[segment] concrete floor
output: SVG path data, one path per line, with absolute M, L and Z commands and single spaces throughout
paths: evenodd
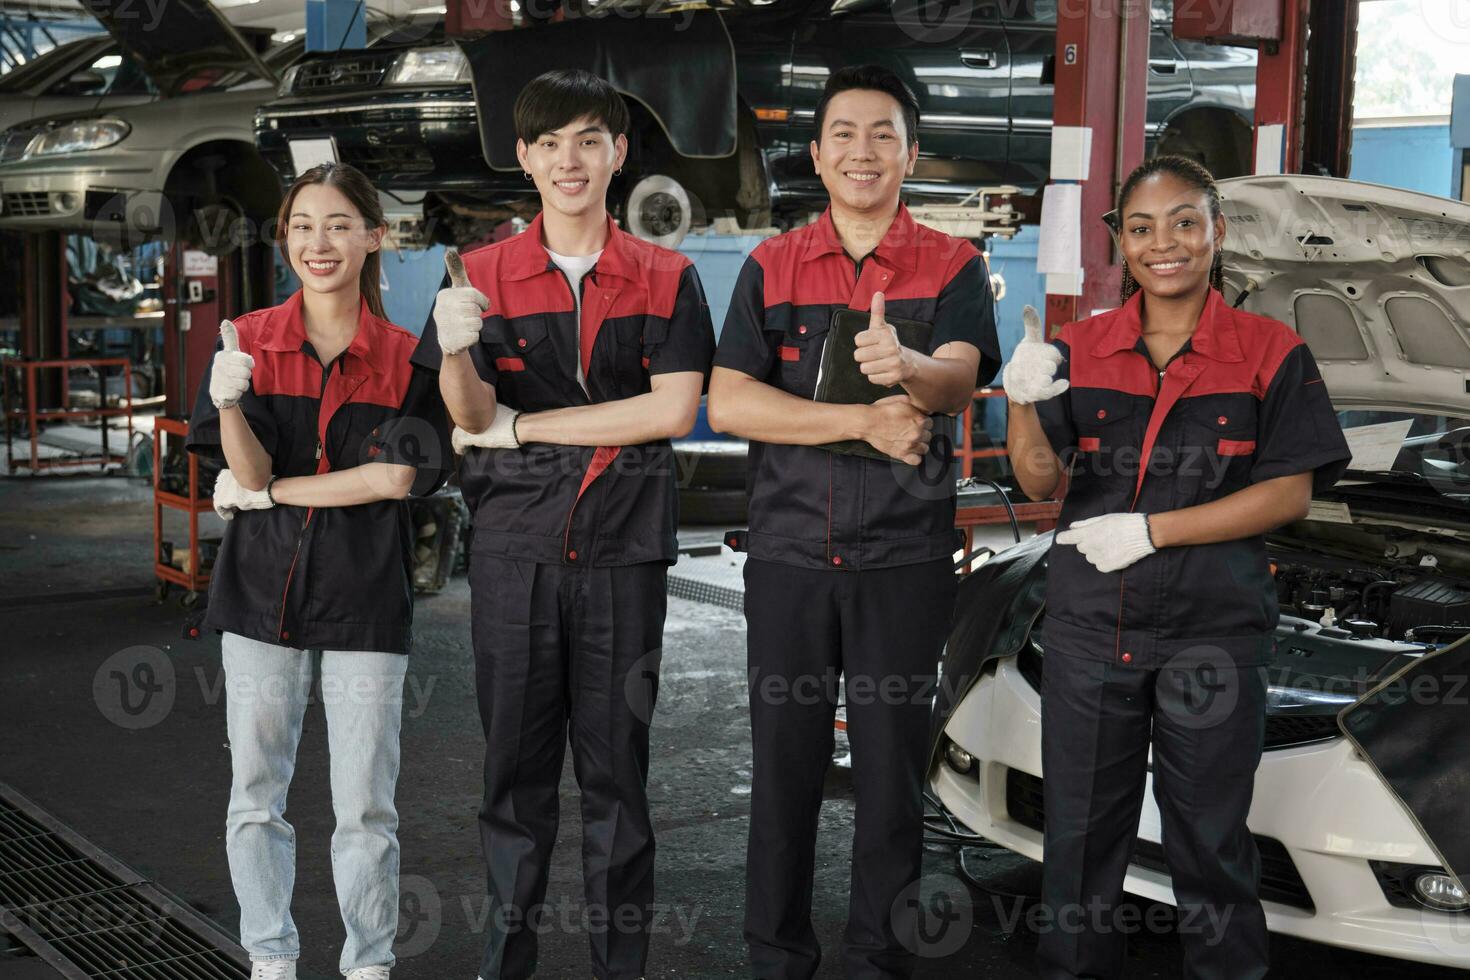
M 6 682 L 0 690 L 0 776 L 103 847 L 234 932 L 238 914 L 224 856 L 223 829 L 229 778 L 218 639 L 181 640 L 186 613 L 176 601 L 153 604 L 148 489 L 136 481 L 86 477 L 0 478 L 0 620 Z M 750 768 L 744 680 L 744 634 L 739 613 L 683 600 L 672 600 L 656 725 L 650 791 L 657 825 L 660 896 L 670 915 L 653 941 L 649 978 L 745 977 L 740 921 Z M 395 978 L 474 978 L 486 906 L 475 822 L 482 748 L 473 695 L 466 581 L 457 577 L 443 593 L 419 603 L 417 642 L 405 695 L 402 774 L 398 791 L 404 901 Z M 328 843 L 332 828 L 324 726 L 319 705 L 309 711 L 288 813 L 299 837 L 295 913 L 305 946 L 302 976 L 335 977 L 342 931 L 330 877 Z M 1033 937 L 1004 928 L 1014 908 L 978 891 L 956 894 L 959 929 L 948 956 L 924 961 L 918 977 L 984 976 L 1007 980 L 1032 976 Z M 840 977 L 835 950 L 844 920 L 853 807 L 848 775 L 836 766 L 829 772 L 818 854 L 814 920 L 828 954 L 819 977 Z M 1458 975 L 1277 937 L 1273 942 L 1275 974 L 1295 978 L 1437 978 Z M 562 828 L 548 901 L 579 908 L 579 822 L 568 762 Z M 586 938 L 574 924 L 543 939 L 542 978 L 586 978 Z M 1010 855 L 974 853 L 969 865 L 1002 892 L 1035 892 L 1038 866 Z M 1131 978 L 1177 977 L 1178 942 L 1165 934 L 1145 936 L 1131 946 Z M 158 689 L 136 715 L 124 711 L 118 675 Z M 0 941 L 0 977 L 45 976 L 36 962 L 5 953 Z M 936 847 L 925 860 L 932 883 L 954 873 L 954 852 Z

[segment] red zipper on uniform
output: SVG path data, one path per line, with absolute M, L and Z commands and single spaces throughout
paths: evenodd
M 315 508 L 308 508 L 306 516 L 301 529 L 283 590 L 281 604 L 281 613 L 278 625 L 278 637 L 283 639 L 287 638 L 284 632 L 284 623 L 290 586 L 301 548 L 306 530 L 314 513 Z
M 1125 570 L 1119 570 L 1120 584 L 1119 601 L 1115 639 L 1115 659 L 1119 658 L 1121 653 L 1121 638 L 1125 601 L 1125 591 L 1124 586 Z M 1139 464 L 1142 469 L 1136 484 L 1134 496 L 1130 504 L 1129 513 L 1135 512 L 1141 493 L 1142 482 L 1148 465 L 1141 451 Z M 1166 362 L 1166 368 L 1157 372 L 1155 395 L 1155 407 L 1162 392 L 1162 383 L 1167 366 Z M 1169 361 L 1179 356 L 1178 351 Z M 1156 366 L 1150 358 L 1150 367 Z M 1148 448 L 1151 456 L 1152 444 Z
M 621 451 L 620 447 L 597 447 L 593 455 L 568 515 L 564 535 L 563 558 L 570 558 L 570 536 L 573 518 L 577 505 L 591 483 L 606 470 Z
M 277 634 L 280 639 L 288 639 L 284 631 L 284 625 L 290 586 L 298 561 L 306 530 L 314 514 L 315 508 L 309 506 L 299 533 L 292 561 L 288 569 L 288 574 L 283 588 Z M 325 426 L 321 427 L 316 447 L 317 467 L 315 472 L 319 475 L 329 469 L 329 461 L 325 454 L 324 441 Z M 319 396 L 319 411 L 331 374 L 331 365 L 327 365 L 323 371 L 321 388 Z

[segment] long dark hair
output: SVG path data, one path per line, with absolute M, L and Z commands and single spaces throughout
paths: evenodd
M 1176 155 L 1161 155 L 1141 164 L 1130 174 L 1120 189 L 1116 211 L 1118 226 L 1113 229 L 1121 235 L 1125 205 L 1131 193 L 1142 180 L 1156 174 L 1168 174 L 1205 193 L 1208 213 L 1212 223 L 1222 214 L 1218 189 L 1214 177 L 1203 165 L 1189 158 Z M 1209 285 L 1223 294 L 1223 252 L 1217 248 L 1211 268 Z M 1124 260 L 1119 302 L 1125 302 L 1140 288 Z
M 327 162 L 313 167 L 298 176 L 285 194 L 277 216 L 275 241 L 286 261 L 290 261 L 286 242 L 289 228 L 289 218 L 296 196 L 302 188 L 315 184 L 331 186 L 342 192 L 362 216 L 367 228 L 385 227 L 386 221 L 376 189 L 361 171 L 347 164 Z M 380 289 L 381 251 L 373 251 L 366 254 L 359 278 L 360 291 L 372 315 L 386 320 Z

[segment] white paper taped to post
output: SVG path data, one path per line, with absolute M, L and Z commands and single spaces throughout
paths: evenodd
M 1060 184 L 1053 183 L 1044 188 L 1036 267 L 1038 272 L 1046 274 L 1075 274 L 1081 269 L 1081 184 Z

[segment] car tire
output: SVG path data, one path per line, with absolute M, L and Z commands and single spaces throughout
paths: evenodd
M 747 497 L 744 490 L 691 488 L 679 491 L 679 521 L 681 525 L 721 525 L 726 527 L 743 525 L 748 518 Z
M 1156 145 L 1156 155 L 1173 155 L 1182 156 L 1200 163 L 1218 180 L 1245 175 L 1251 173 L 1249 134 L 1241 124 L 1228 122 L 1222 125 L 1206 125 L 1204 119 L 1183 119 L 1164 131 Z
M 693 205 L 689 193 L 678 181 L 668 175 L 654 174 L 639 179 L 628 193 L 624 208 L 626 230 L 637 237 L 666 248 L 676 249 L 688 234 L 693 220 Z

